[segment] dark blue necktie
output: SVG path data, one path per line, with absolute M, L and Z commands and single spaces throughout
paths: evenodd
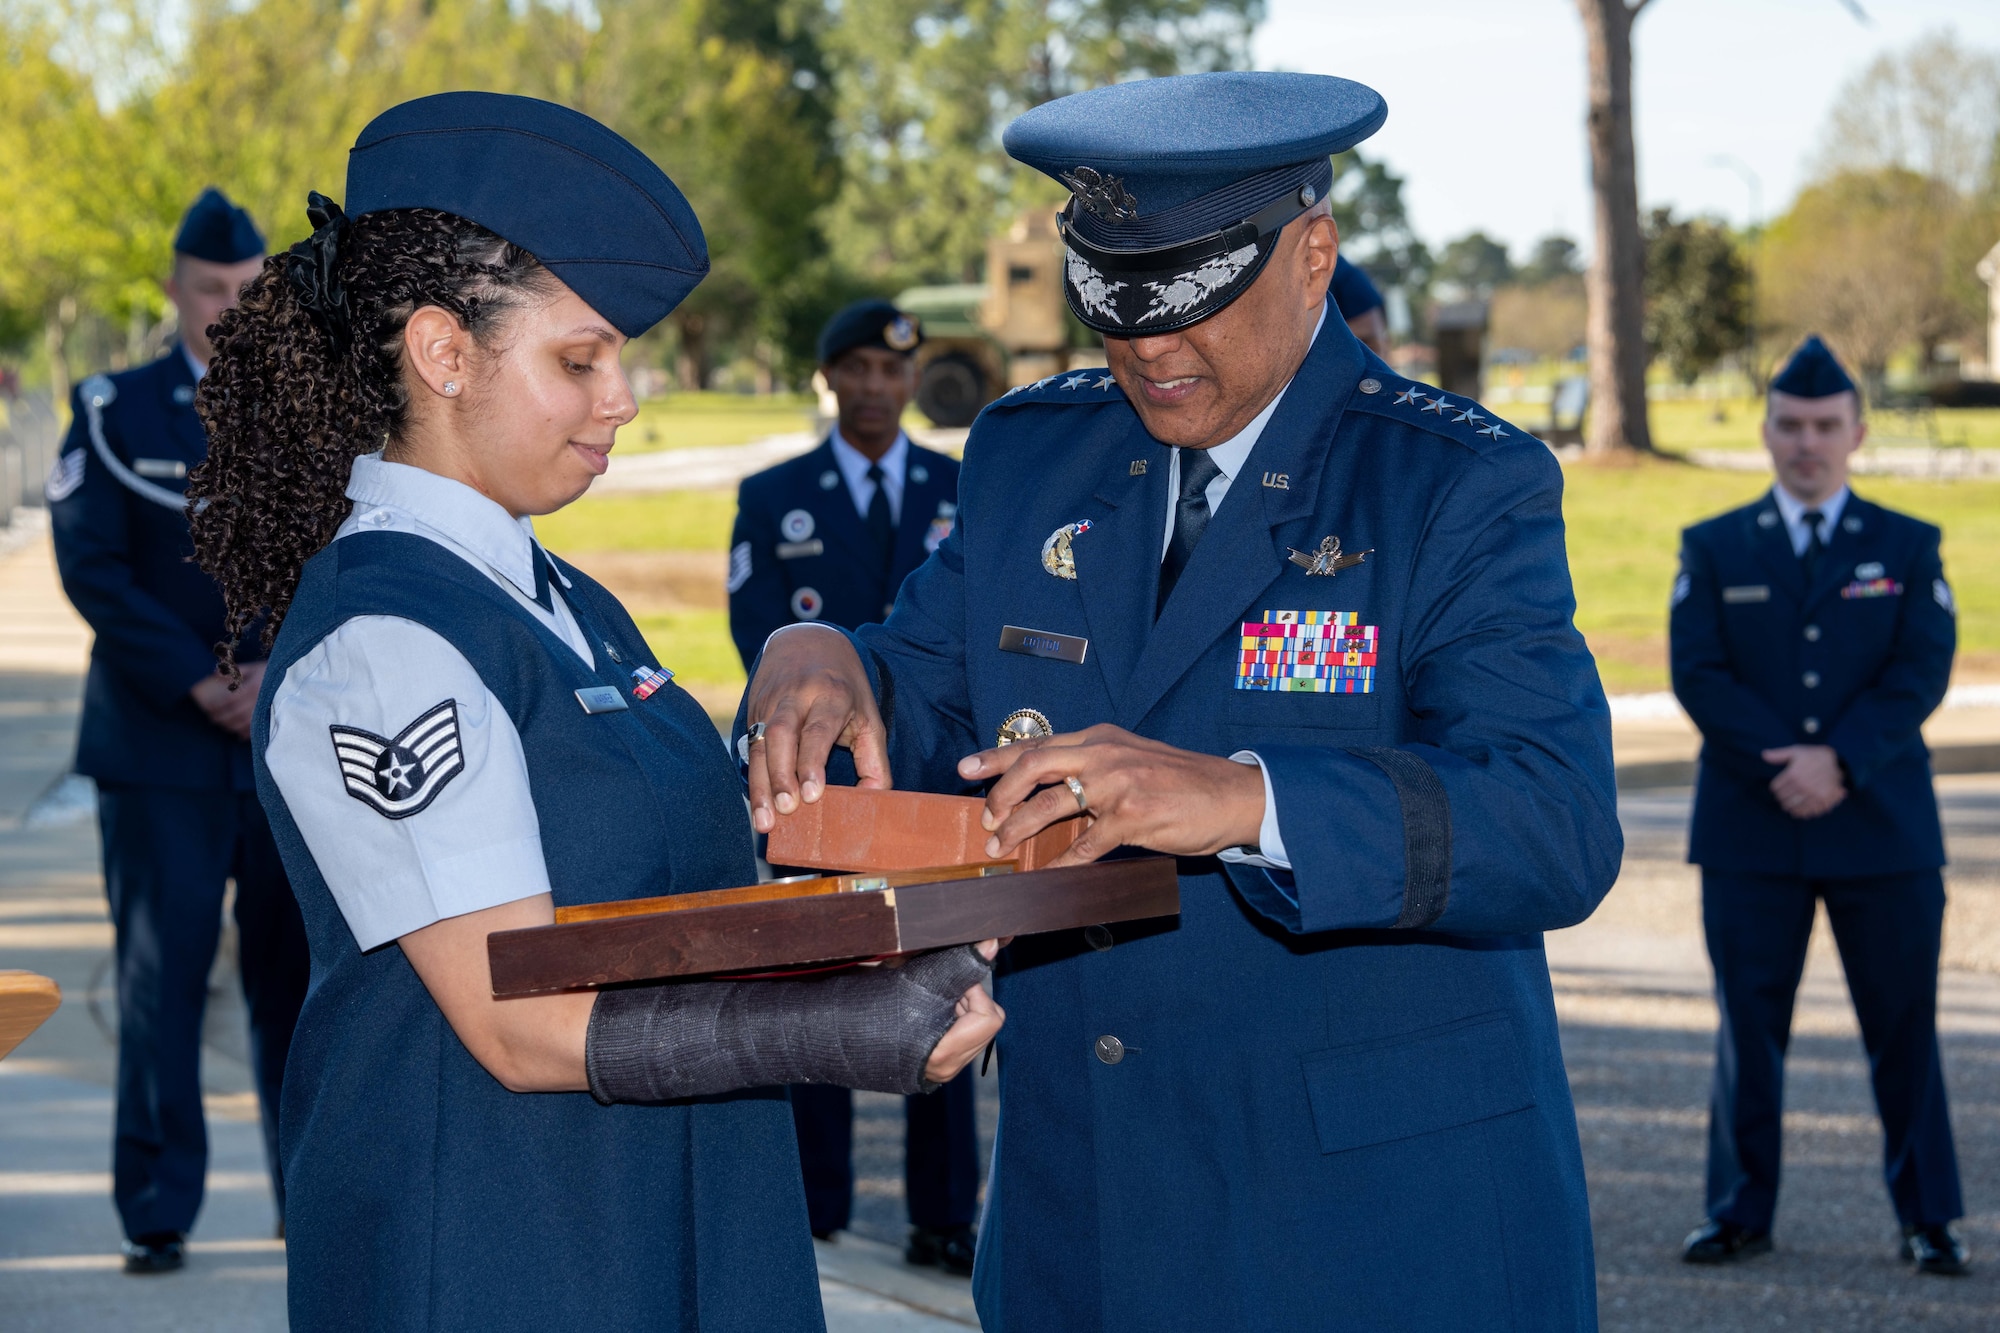
M 1825 548 L 1821 536 L 1822 513 L 1817 510 L 1807 510 L 1802 517 L 1808 528 L 1808 541 L 1801 557 L 1804 572 L 1809 583 L 1814 576 Z
M 1156 619 L 1185 568 L 1211 517 L 1206 491 L 1210 482 L 1220 474 L 1220 469 L 1205 449 L 1179 448 L 1177 452 L 1180 468 L 1178 494 L 1173 531 L 1161 566 L 1156 607 Z
M 867 509 L 865 521 L 868 533 L 875 546 L 880 565 L 886 576 L 893 560 L 894 530 L 885 484 L 885 473 L 879 463 L 871 463 L 866 475 L 875 488 Z
M 533 600 L 548 612 L 553 613 L 552 572 L 547 555 L 537 542 L 531 541 L 531 562 L 533 567 L 535 588 Z

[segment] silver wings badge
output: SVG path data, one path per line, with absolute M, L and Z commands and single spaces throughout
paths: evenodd
M 1342 553 L 1340 540 L 1336 535 L 1323 538 L 1317 551 L 1309 554 L 1290 547 L 1289 561 L 1303 568 L 1309 576 L 1335 576 L 1340 571 L 1363 563 L 1367 556 L 1374 553 L 1374 547 L 1347 555 Z

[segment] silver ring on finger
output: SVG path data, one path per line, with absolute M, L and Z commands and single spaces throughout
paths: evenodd
M 1076 801 L 1079 812 L 1087 811 L 1088 804 L 1084 788 L 1079 778 L 1072 776 L 1066 776 L 1063 780 Z

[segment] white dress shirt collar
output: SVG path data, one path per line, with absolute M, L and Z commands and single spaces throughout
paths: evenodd
M 892 524 L 899 522 L 910 447 L 908 436 L 901 432 L 881 459 L 872 461 L 844 439 L 836 425 L 831 432 L 830 441 L 836 462 L 858 514 L 864 519 L 874 494 L 875 483 L 868 479 L 867 472 L 878 462 L 883 471 Z
M 1779 482 L 1773 486 L 1772 494 L 1780 515 L 1785 524 L 1795 555 L 1803 555 L 1809 544 L 1810 536 L 1804 516 L 1808 508 L 1807 504 L 1794 496 Z M 1844 484 L 1836 494 L 1816 507 L 1821 516 L 1820 535 L 1823 546 L 1830 543 L 1850 494 L 1849 488 Z
M 197 385 L 204 378 L 207 371 L 207 366 L 198 360 L 184 342 L 176 344 Z
M 532 600 L 536 592 L 534 550 L 537 544 L 530 518 L 510 516 L 500 505 L 461 482 L 415 467 L 388 461 L 378 452 L 355 458 L 346 495 L 358 506 L 398 510 L 445 537 L 475 557 Z M 569 584 L 551 564 L 550 570 L 565 587 Z

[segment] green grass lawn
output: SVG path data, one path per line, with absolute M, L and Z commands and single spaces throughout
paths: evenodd
M 1565 468 L 1570 557 L 1579 605 L 1577 620 L 1597 655 L 1607 688 L 1618 694 L 1667 688 L 1665 620 L 1681 527 L 1757 497 L 1769 483 L 1754 474 L 1719 472 L 1663 461 L 1646 461 L 1633 466 Z M 1983 654 L 1985 674 L 2000 672 L 2000 483 L 1861 478 L 1856 488 L 1870 499 L 1914 514 L 1945 529 L 1944 558 L 1960 604 L 1961 654 Z M 734 496 L 726 492 L 670 492 L 589 498 L 536 522 L 542 541 L 559 552 L 725 549 L 734 513 Z M 642 618 L 641 626 L 664 660 L 689 683 L 740 684 L 742 676 L 722 611 L 688 611 Z
M 1716 472 L 1668 462 L 1647 462 L 1627 467 L 1573 466 L 1565 469 L 1565 504 L 1572 572 L 1578 600 L 1577 622 L 1597 654 L 1607 688 L 1616 694 L 1667 688 L 1665 624 L 1668 597 L 1677 565 L 1678 531 L 1694 521 L 1750 501 L 1765 490 L 1769 482 L 1753 474 Z M 1885 478 L 1860 478 L 1855 489 L 1871 500 L 1916 515 L 1945 529 L 1944 560 L 1960 605 L 1960 653 L 2000 653 L 2000 486 L 1990 482 L 1945 483 Z
M 536 532 L 543 544 L 558 552 L 677 550 L 725 550 L 735 515 L 735 493 L 726 491 L 677 491 L 646 494 L 613 494 L 602 497 L 586 497 L 560 511 L 535 519 Z
M 1763 411 L 1762 400 L 1742 398 L 1707 402 L 1666 400 L 1653 402 L 1649 408 L 1655 447 L 1678 454 L 1695 449 L 1761 449 L 1760 425 Z M 2000 408 L 1940 409 L 1926 417 L 1883 410 L 1870 415 L 1872 440 L 1883 445 L 1918 445 L 1931 442 L 1930 431 L 1934 423 L 1937 442 L 1950 446 L 1964 445 L 1976 448 L 2000 448 Z M 1521 405 L 1512 410 L 1520 421 L 1539 423 L 1547 414 L 1539 405 Z
M 779 394 L 766 396 L 710 392 L 680 392 L 642 402 L 637 419 L 619 431 L 618 448 L 630 452 L 743 444 L 771 436 L 809 430 L 814 401 L 810 395 Z

